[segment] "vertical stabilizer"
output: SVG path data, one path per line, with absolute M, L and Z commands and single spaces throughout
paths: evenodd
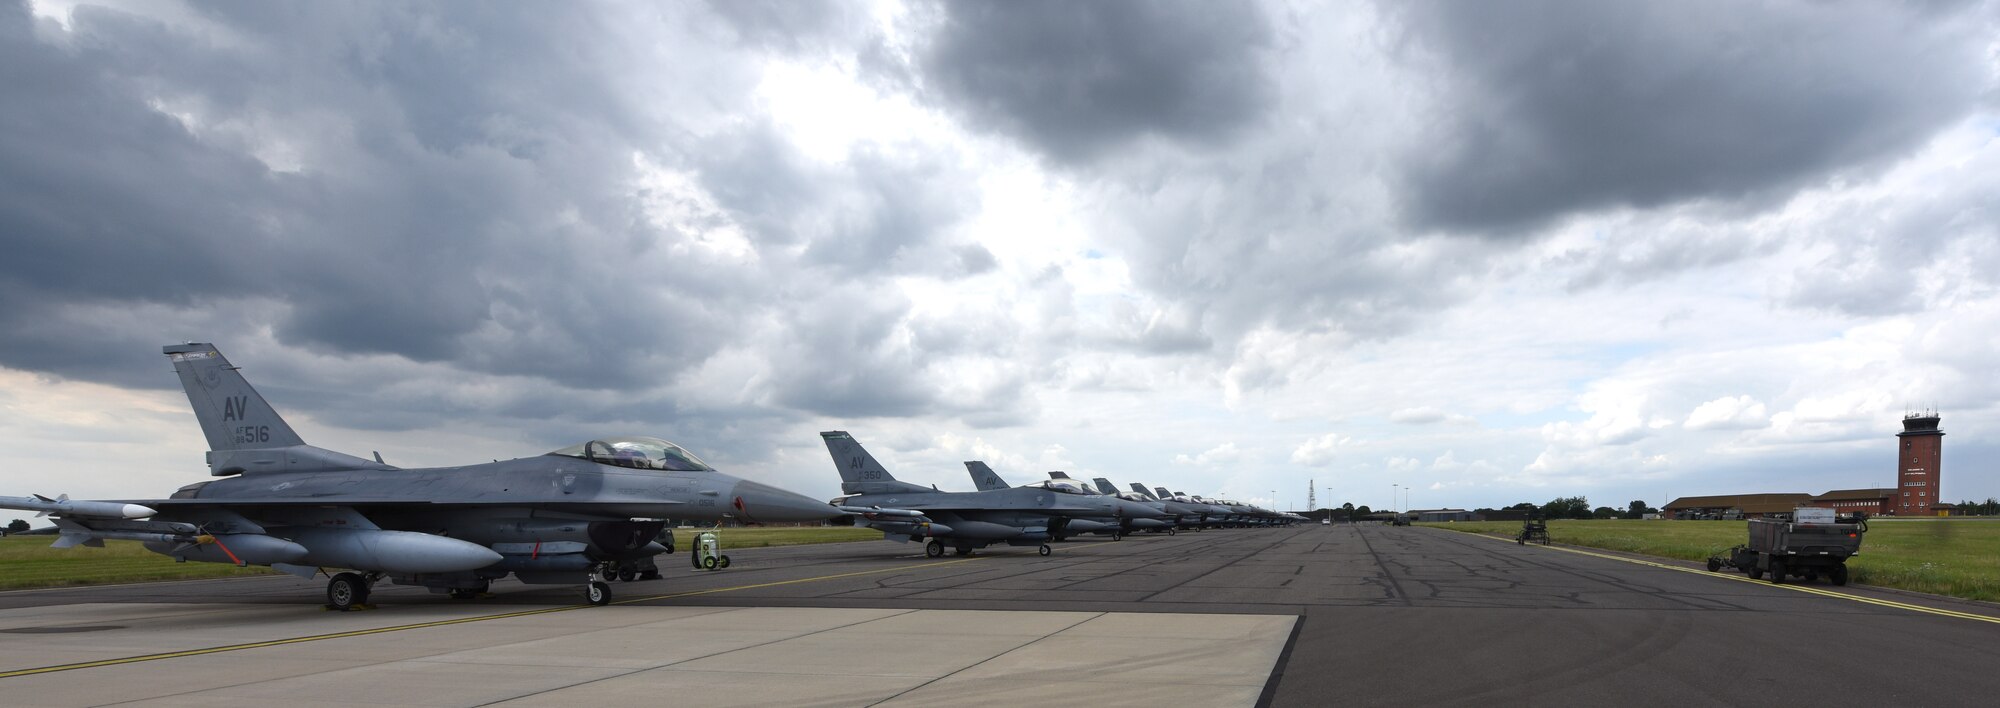
M 932 489 L 898 481 L 850 435 L 843 431 L 828 431 L 820 433 L 842 479 L 842 493 L 847 494 L 867 494 L 918 491 L 928 492 Z
M 387 465 L 307 445 L 297 434 L 211 343 L 189 343 L 162 347 L 164 352 L 172 361 L 209 446 L 208 461 L 212 475 L 222 476 L 261 471 L 331 471 L 361 469 L 396 469 Z
M 1140 495 L 1154 499 L 1160 499 L 1161 497 L 1152 492 L 1148 491 L 1141 483 L 1131 483 L 1130 488 Z
M 1156 487 L 1155 490 L 1159 498 L 1171 498 L 1179 495 L 1170 492 L 1164 487 Z
M 1093 478 L 1093 482 L 1099 491 L 1108 496 L 1117 496 L 1119 493 L 1111 482 L 1106 478 Z
M 965 464 L 977 490 L 984 491 L 1002 490 L 1010 487 L 983 461 L 966 461 Z
M 304 441 L 293 430 L 211 343 L 190 343 L 162 347 L 172 361 L 211 450 L 263 449 L 303 445 Z

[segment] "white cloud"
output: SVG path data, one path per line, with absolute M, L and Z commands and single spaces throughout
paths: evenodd
M 1770 422 L 1764 404 L 1747 395 L 1719 398 L 1705 403 L 1695 408 L 1686 419 L 1683 427 L 1696 431 L 1721 429 L 1736 430 L 1766 427 Z
M 1335 433 L 1325 435 L 1309 439 L 1296 448 L 1290 458 L 1292 462 L 1312 467 L 1324 467 L 1332 462 L 1338 449 L 1355 443 L 1351 437 Z
M 1178 465 L 1207 466 L 1225 464 L 1234 462 L 1242 456 L 1241 452 L 1233 442 L 1225 442 L 1196 455 L 1178 454 L 1173 458 L 1172 463 Z

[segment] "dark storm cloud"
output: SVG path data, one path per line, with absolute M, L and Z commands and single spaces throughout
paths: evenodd
M 1247 4 L 1110 0 L 1098 2 L 1046 1 L 997 3 L 959 2 L 937 4 L 939 25 L 917 59 L 922 80 L 969 124 L 1015 137 L 1058 163 L 1085 163 L 1146 135 L 1200 144 L 1221 142 L 1258 119 L 1276 99 L 1264 65 L 1273 34 L 1259 7 Z
M 822 351 L 899 321 L 909 303 L 879 300 L 859 325 L 835 317 L 786 319 L 793 330 L 775 335 L 754 328 L 834 289 L 869 291 L 871 278 L 897 272 L 951 278 L 991 270 L 995 262 L 984 248 L 944 237 L 969 208 L 956 158 L 867 152 L 834 167 L 806 161 L 763 121 L 740 117 L 754 109 L 752 63 L 698 43 L 708 17 L 650 17 L 665 42 L 631 42 L 629 20 L 548 8 L 279 4 L 198 6 L 192 27 L 86 6 L 76 8 L 67 29 L 35 22 L 21 2 L 0 2 L 0 236 L 0 365 L 149 388 L 173 386 L 156 347 L 184 339 L 210 340 L 259 369 L 262 386 L 294 388 L 310 414 L 353 427 L 412 427 L 444 417 L 567 431 L 639 416 L 790 419 L 786 405 L 824 414 L 919 414 L 950 405 L 894 368 L 927 360 L 923 350 L 858 347 L 852 357 Z M 774 403 L 718 412 L 658 391 L 729 346 L 755 346 L 752 335 L 774 342 L 767 365 L 787 375 L 755 383 Z M 641 161 L 686 173 L 724 210 L 697 224 L 660 223 Z M 691 230 L 718 227 L 723 219 L 742 225 L 753 253 L 711 249 Z M 371 413 L 393 403 L 401 418 Z M 662 62 L 659 43 L 679 52 Z
M 1418 71 L 1443 70 L 1435 85 L 1440 114 L 1429 140 L 1413 150 L 1406 176 L 1408 218 L 1420 226 L 1469 231 L 1510 231 L 1570 212 L 1624 205 L 1644 208 L 1696 199 L 1768 203 L 1844 168 L 1892 160 L 1968 112 L 1987 83 L 1983 39 L 1955 8 L 1872 3 L 1760 3 L 1532 2 L 1486 3 L 1385 3 L 1412 40 L 1401 53 Z

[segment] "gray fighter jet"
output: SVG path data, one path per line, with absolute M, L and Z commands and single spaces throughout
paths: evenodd
M 1156 509 L 1165 515 L 1166 528 L 1153 531 L 1163 530 L 1170 535 L 1176 534 L 1178 529 L 1184 528 L 1199 529 L 1206 509 L 1194 505 L 1156 498 L 1137 484 L 1132 484 L 1133 492 L 1118 492 L 1113 484 L 1106 478 L 1094 478 L 1093 482 L 1102 493 L 1113 495 L 1125 500 L 1146 505 Z
M 1106 496 L 1058 471 L 1049 473 L 1051 480 L 1023 485 L 1019 488 L 1046 489 L 1060 494 L 1077 495 L 1076 503 L 1085 510 L 1068 513 L 1068 521 L 1052 532 L 1055 540 L 1062 541 L 1072 537 L 1086 534 L 1109 535 L 1114 541 L 1121 540 L 1125 534 L 1137 530 L 1163 528 L 1166 524 L 1163 513 L 1152 507 Z M 1007 489 L 1008 485 L 982 461 L 966 461 L 967 470 L 980 490 Z
M 1077 528 L 1115 528 L 1115 524 L 1094 526 L 1090 518 L 1111 516 L 1114 512 L 1102 498 L 1078 490 L 981 484 L 978 492 L 948 492 L 897 480 L 847 432 L 831 431 L 820 433 L 842 479 L 842 496 L 832 501 L 842 509 L 860 513 L 858 523 L 884 532 L 886 539 L 900 541 L 924 540 L 927 557 L 941 557 L 947 544 L 960 556 L 999 542 L 1017 546 L 1037 546 L 1041 556 L 1051 553 L 1048 540 L 1077 532 Z M 922 514 L 922 520 L 894 515 L 890 510 Z M 887 514 L 870 513 L 878 508 Z M 985 473 L 997 480 L 988 468 Z
M 1170 514 L 1161 506 L 1146 500 L 1129 499 L 1113 491 L 1102 491 L 1104 487 L 1093 488 L 1068 476 L 1066 472 L 1051 470 L 1049 482 L 1043 483 L 1083 489 L 1084 493 L 1107 498 L 1119 511 L 1115 519 L 1119 524 L 1119 532 L 1113 535 L 1115 540 L 1124 534 L 1139 531 L 1159 531 L 1173 527 Z
M 603 574 L 608 564 L 647 558 L 667 550 L 655 540 L 668 519 L 715 520 L 728 516 L 751 522 L 814 521 L 842 515 L 824 502 L 718 472 L 679 445 L 652 437 L 606 437 L 538 456 L 457 467 L 405 469 L 308 445 L 210 343 L 165 346 L 211 448 L 207 457 L 213 480 L 183 486 L 166 499 L 111 501 L 0 497 L 0 506 L 52 514 L 60 531 L 55 546 L 101 546 L 106 539 L 134 540 L 177 560 L 269 566 L 307 578 L 331 568 L 357 571 L 332 573 L 327 588 L 328 606 L 343 610 L 365 603 L 374 583 L 384 578 L 461 598 L 477 597 L 491 581 L 512 574 L 526 583 L 584 584 L 590 604 L 608 604 L 611 592 Z
M 1210 517 L 1216 516 L 1216 507 L 1195 502 L 1191 498 L 1168 495 L 1164 497 L 1147 490 L 1141 483 L 1131 483 L 1130 487 L 1135 493 L 1160 502 L 1166 506 L 1169 511 L 1178 514 L 1177 522 L 1181 528 L 1190 528 L 1199 532 L 1208 525 Z

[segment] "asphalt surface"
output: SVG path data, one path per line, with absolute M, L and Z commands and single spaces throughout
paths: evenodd
M 1311 525 L 1287 529 L 1225 530 L 1058 544 L 1052 557 L 1003 546 L 968 557 L 923 558 L 918 546 L 872 542 L 731 551 L 732 568 L 716 572 L 693 571 L 684 553 L 661 557 L 665 580 L 614 584 L 617 602 L 634 605 L 1207 613 L 1291 615 L 1302 619 L 1266 684 L 1264 699 L 1274 706 L 1404 702 L 1441 705 L 1695 704 L 1740 705 L 1802 702 L 1989 706 L 2000 686 L 2000 607 L 1877 589 L 1820 584 L 1779 586 L 1697 568 L 1584 549 L 1544 548 L 1431 528 Z M 0 609 L 95 602 L 286 603 L 310 607 L 321 601 L 322 583 L 272 577 L 0 593 Z M 500 611 L 577 602 L 576 589 L 503 583 L 482 603 Z M 377 604 L 456 604 L 439 596 L 384 584 L 374 594 Z

